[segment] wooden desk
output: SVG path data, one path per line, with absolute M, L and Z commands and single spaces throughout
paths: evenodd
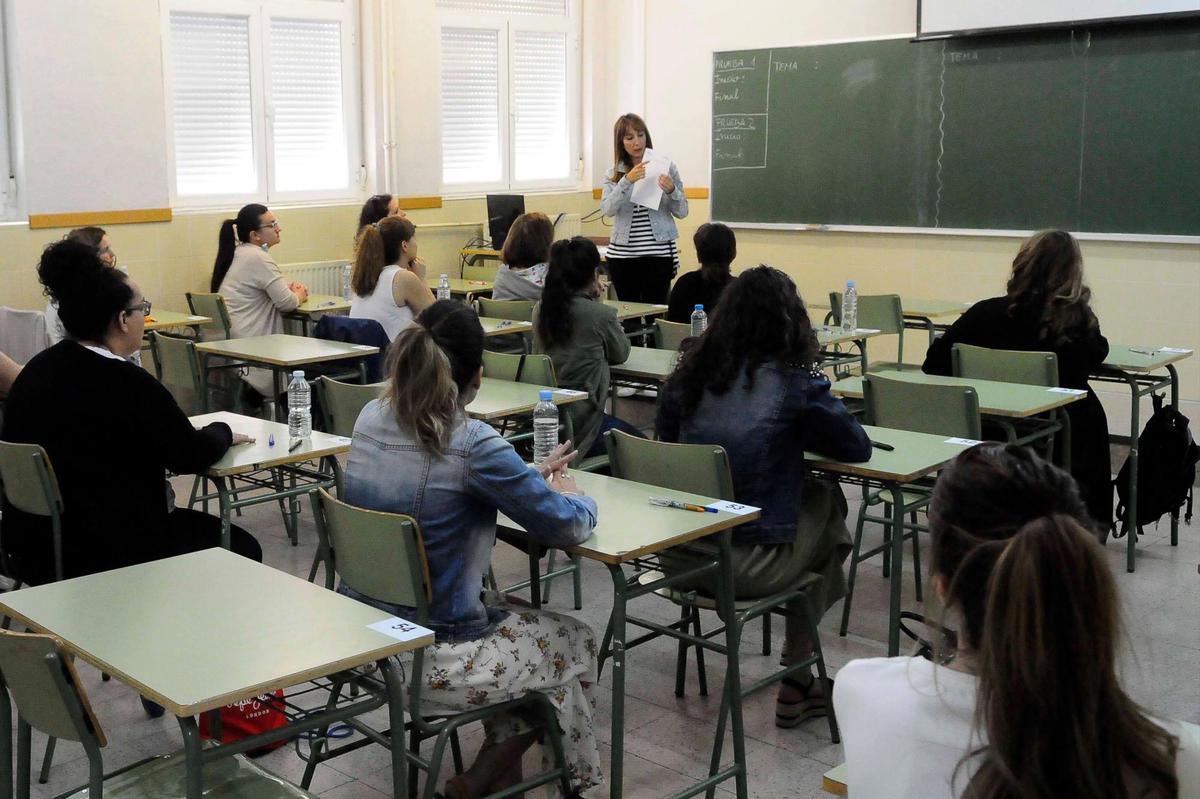
M 470 302 L 475 296 L 492 294 L 493 282 L 481 280 L 467 280 L 451 277 L 449 280 L 452 297 L 461 297 L 465 302 Z M 427 273 L 426 285 L 436 294 L 441 275 L 431 275 Z
M 861 370 L 864 374 L 868 369 L 867 339 L 881 335 L 881 331 L 876 329 L 858 328 L 853 331 L 846 331 L 839 327 L 821 325 L 813 327 L 824 357 L 821 365 L 822 369 L 833 369 L 836 376 L 839 367 L 853 363 L 857 360 Z M 857 359 L 851 354 L 836 352 L 838 345 L 851 343 L 859 352 Z
M 301 323 L 302 334 L 308 337 L 310 326 L 324 313 L 339 314 L 349 314 L 351 303 L 342 297 L 334 295 L 309 294 L 307 300 L 291 312 L 284 314 L 285 318 L 297 320 Z
M 848 780 L 846 764 L 844 763 L 824 773 L 822 780 L 822 787 L 824 791 L 835 796 L 846 797 L 848 794 L 847 782 Z
M 929 342 L 932 343 L 938 330 L 946 330 L 950 326 L 945 321 L 935 322 L 934 320 L 960 315 L 970 307 L 969 303 L 954 301 L 900 295 L 903 319 L 906 328 L 928 330 Z M 828 298 L 820 301 L 808 303 L 809 307 L 825 310 L 830 310 Z
M 638 318 L 646 319 L 667 314 L 668 306 L 663 304 L 653 304 L 606 299 L 602 301 L 607 305 L 616 309 L 618 320 L 623 320 Z
M 232 754 L 237 748 L 202 746 L 195 715 L 368 663 L 378 662 L 388 690 L 361 698 L 353 705 L 355 715 L 388 705 L 393 729 L 404 729 L 404 690 L 390 657 L 432 644 L 432 633 L 419 627 L 412 641 L 399 641 L 367 626 L 393 617 L 364 604 L 218 548 L 2 594 L 0 609 L 35 630 L 58 636 L 69 652 L 122 681 L 177 716 L 187 757 L 187 798 L 201 799 L 204 761 Z M 255 745 L 294 737 L 300 730 L 317 729 L 330 722 L 329 713 L 294 718 L 290 727 L 264 734 Z M 404 746 L 396 745 L 392 752 L 394 799 L 407 799 L 407 766 Z M 2 712 L 9 712 L 7 692 L 3 692 Z M 6 721 L 2 735 L 11 735 Z
M 162 310 L 154 310 L 144 324 L 144 331 L 148 333 L 153 331 L 171 328 L 191 327 L 199 337 L 199 327 L 213 322 L 211 318 L 203 316 Z
M 533 326 L 531 322 L 484 317 L 478 317 L 484 332 L 484 336 L 487 337 L 516 334 L 526 334 L 532 332 Z
M 679 357 L 679 352 L 675 350 L 631 346 L 629 358 L 622 364 L 610 366 L 610 372 L 614 383 L 620 378 L 628 378 L 636 381 L 660 384 L 666 380 L 674 370 Z
M 524 414 L 531 414 L 539 399 L 540 390 L 549 390 L 553 392 L 553 403 L 559 406 L 586 399 L 588 395 L 584 392 L 483 377 L 481 387 L 474 400 L 466 406 L 466 411 L 472 418 L 488 421 Z
M 757 509 L 740 516 L 729 512 L 703 513 L 648 505 L 650 497 L 664 497 L 707 506 L 717 500 L 593 473 L 572 472 L 579 485 L 598 505 L 597 525 L 591 536 L 578 546 L 568 548 L 567 552 L 605 564 L 609 569 L 615 591 L 611 621 L 612 696 L 611 759 L 608 777 L 611 797 L 623 796 L 624 714 L 628 623 L 676 636 L 674 629 L 626 615 L 627 602 L 675 582 L 670 578 L 630 585 L 624 566 L 638 567 L 639 559 L 688 542 L 715 537 L 716 551 L 708 567 L 719 575 L 717 604 L 724 618 L 734 617 L 730 530 L 760 517 Z M 737 625 L 726 625 L 724 645 L 708 642 L 706 646 L 727 655 L 726 684 L 734 742 L 734 764 L 717 774 L 715 782 L 735 779 L 739 797 L 746 797 L 746 766 L 740 690 L 729 690 L 729 686 L 740 686 Z M 502 516 L 497 521 L 502 526 L 520 529 L 514 522 Z M 538 585 L 537 575 L 531 572 L 531 588 Z M 531 556 L 531 571 L 537 571 L 537 559 Z
M 1131 392 L 1128 504 L 1124 521 L 1127 531 L 1127 572 L 1133 573 L 1136 563 L 1136 528 L 1138 493 L 1138 471 L 1140 423 L 1140 399 L 1162 389 L 1169 389 L 1172 407 L 1178 410 L 1178 375 L 1174 364 L 1192 356 L 1192 349 L 1146 346 L 1110 345 L 1109 353 L 1101 367 L 1088 377 L 1094 381 L 1125 384 Z M 1178 516 L 1171 515 L 1170 545 L 1178 546 Z

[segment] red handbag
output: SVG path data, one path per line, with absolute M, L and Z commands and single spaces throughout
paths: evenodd
M 278 729 L 287 725 L 288 720 L 283 710 L 283 690 L 277 691 L 227 705 L 220 709 L 221 743 L 225 744 L 261 733 Z M 283 746 L 287 741 L 281 740 L 247 752 L 252 756 L 261 755 Z M 201 714 L 199 729 L 202 738 L 211 738 L 209 730 L 209 713 Z

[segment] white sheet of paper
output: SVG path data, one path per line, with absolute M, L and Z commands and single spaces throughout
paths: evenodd
M 642 161 L 646 166 L 644 178 L 634 184 L 630 197 L 633 202 L 651 209 L 658 210 L 660 206 L 663 193 L 658 184 L 658 178 L 663 175 L 668 174 L 671 162 L 669 157 L 648 147 L 644 152 Z
M 1055 387 L 1047 389 L 1049 392 L 1076 395 L 1086 394 L 1085 390 L 1061 387 Z
M 400 641 L 409 641 L 432 633 L 426 628 L 398 617 L 391 617 L 381 621 L 367 625 L 367 627 L 388 636 Z
M 745 515 L 759 511 L 760 508 L 741 504 L 729 501 L 717 501 L 719 502 L 710 503 L 707 507 L 737 515 Z
M 981 441 L 971 439 L 954 437 L 946 439 L 944 443 L 972 446 L 982 443 Z
M 564 389 L 556 389 L 554 392 L 562 396 L 571 397 L 582 396 L 586 396 L 587 392 L 578 390 Z
M 1161 352 L 1168 353 L 1190 353 L 1193 351 L 1190 349 L 1184 348 L 1162 347 L 1158 350 Z

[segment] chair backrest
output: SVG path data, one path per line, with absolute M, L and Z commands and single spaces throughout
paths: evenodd
M 480 316 L 526 322 L 532 321 L 535 301 L 527 300 L 495 300 L 479 296 L 476 300 L 477 311 Z
M 380 397 L 387 388 L 387 382 L 362 385 L 346 383 L 334 380 L 326 376 L 321 376 L 314 383 L 317 388 L 320 405 L 330 432 L 336 435 L 351 437 L 358 416 L 364 407 L 372 400 Z
M 232 332 L 230 317 L 223 297 L 219 294 L 213 293 L 186 292 L 186 296 L 190 311 L 194 315 L 199 315 L 211 318 L 214 321 L 201 327 L 206 334 L 211 333 L 219 334 L 221 338 L 227 339 L 231 338 Z
M 548 355 L 519 355 L 494 352 L 485 350 L 483 354 L 483 368 L 485 377 L 536 385 L 558 387 L 552 360 Z
M 683 340 L 691 335 L 691 326 L 687 324 L 671 322 L 661 319 L 654 319 L 656 331 L 656 346 L 660 349 L 678 350 Z
M 728 500 L 734 500 L 733 484 L 727 454 L 722 446 L 701 444 L 675 444 L 648 440 L 616 430 L 611 430 L 605 434 L 612 476 L 675 490 Z
M 15 309 L 5 306 L 0 308 L 0 350 L 19 364 L 24 364 L 52 344 L 44 312 L 36 310 Z
M 319 492 L 320 511 L 317 515 L 319 533 L 326 535 L 333 554 L 334 569 L 326 569 L 327 585 L 331 585 L 335 571 L 345 584 L 362 594 L 384 602 L 415 608 L 418 618 L 413 620 L 422 624 L 427 621 L 432 588 L 424 544 L 416 521 L 410 516 L 358 508 L 336 499 L 322 488 Z
M 0 672 L 22 718 L 31 726 L 54 738 L 81 742 L 88 741 L 102 747 L 107 744 L 104 733 L 95 716 L 70 658 L 63 656 L 58 639 L 49 635 L 14 632 L 0 629 Z
M 359 345 L 377 346 L 378 352 L 363 358 L 366 374 L 366 382 L 377 382 L 384 379 L 386 354 L 391 342 L 383 326 L 376 319 L 360 318 L 352 318 L 336 314 L 324 314 L 317 322 L 311 334 L 315 338 Z
M 973 388 L 966 386 L 929 384 L 885 377 L 880 372 L 863 376 L 863 384 L 866 423 L 897 429 L 978 440 L 981 436 L 981 425 L 977 394 Z
M 461 276 L 463 280 L 479 280 L 491 282 L 495 281 L 498 268 L 498 262 L 494 261 L 485 261 L 475 264 L 470 264 L 464 263 L 461 272 Z
M 862 295 L 858 296 L 857 319 L 858 327 L 865 328 L 878 329 L 884 334 L 902 334 L 904 329 L 901 301 L 899 295 L 887 294 L 883 295 Z M 842 292 L 830 292 L 830 303 L 834 324 L 840 324 Z
M 205 408 L 203 393 L 204 385 L 199 359 L 192 339 L 155 331 L 151 333 L 151 348 L 158 373 L 159 380 L 172 394 L 180 405 L 191 414 L 202 413 Z
M 63 512 L 63 500 L 47 452 L 39 445 L 0 441 L 0 481 L 5 496 L 12 505 L 23 512 L 46 517 L 57 517 Z
M 1056 354 L 1052 352 L 1001 350 L 956 343 L 952 347 L 952 371 L 957 376 L 1024 384 L 1053 387 L 1058 385 L 1058 367 Z

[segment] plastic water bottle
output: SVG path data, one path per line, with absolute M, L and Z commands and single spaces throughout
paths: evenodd
M 344 300 L 348 302 L 352 299 L 351 279 L 352 277 L 352 266 L 348 264 L 343 267 L 342 276 L 342 295 Z
M 310 388 L 303 371 L 298 370 L 293 372 L 292 379 L 288 387 L 288 410 L 289 444 L 311 437 L 312 429 L 310 397 Z
M 448 274 L 441 274 L 436 294 L 436 300 L 447 300 L 451 299 L 451 292 Z
M 855 280 L 848 280 L 842 297 L 841 312 L 841 326 L 844 331 L 851 332 L 857 329 L 857 292 Z
M 539 464 L 546 460 L 555 447 L 559 445 L 559 422 L 557 406 L 552 401 L 553 395 L 551 390 L 541 390 L 539 394 L 539 401 L 533 410 L 533 425 L 534 447 L 533 460 L 535 464 Z
M 704 333 L 707 326 L 707 317 L 702 304 L 696 304 L 690 319 L 690 336 L 697 337 Z

